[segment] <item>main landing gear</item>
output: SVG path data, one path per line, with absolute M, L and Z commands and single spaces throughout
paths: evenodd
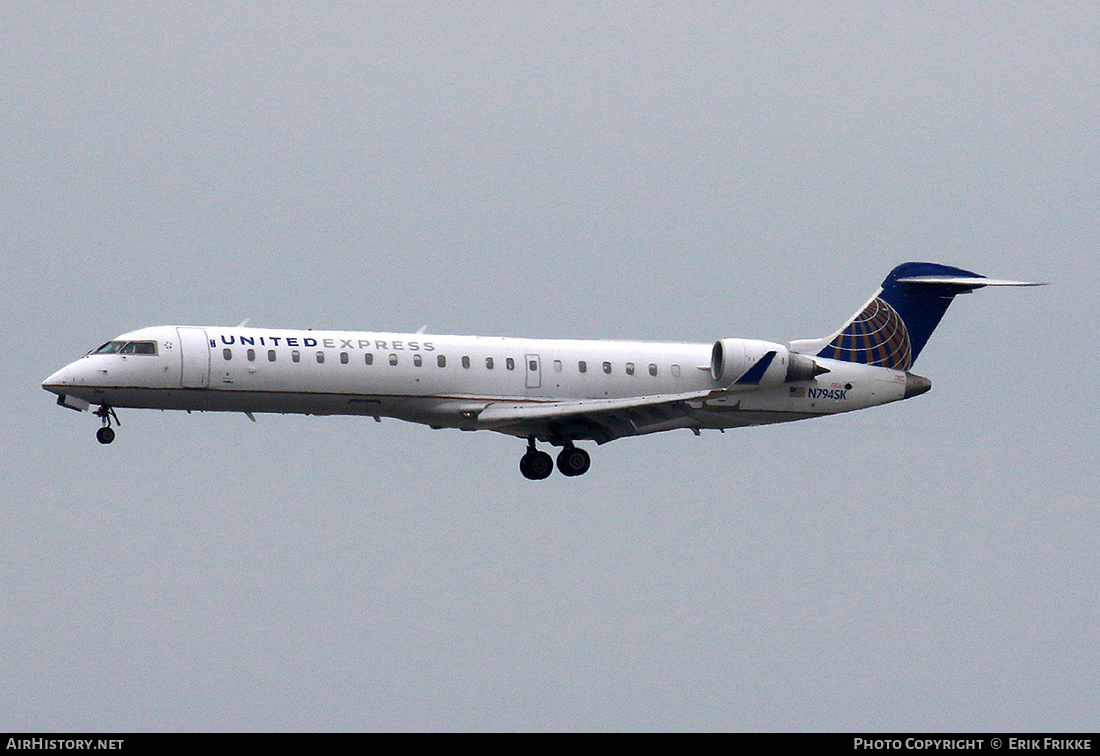
M 100 444 L 111 444 L 115 437 L 115 432 L 111 426 L 112 420 L 116 424 L 121 425 L 121 424 L 113 408 L 107 405 L 102 405 L 93 413 L 97 416 L 101 418 L 103 425 L 96 433 L 96 437 Z
M 547 478 L 552 472 L 555 464 L 549 453 L 535 449 L 535 438 L 529 438 L 527 451 L 520 460 L 520 469 L 525 478 L 532 480 L 541 480 Z M 557 457 L 556 466 L 561 473 L 569 477 L 579 476 L 588 471 L 591 463 L 589 454 L 584 450 L 574 446 L 568 441 Z

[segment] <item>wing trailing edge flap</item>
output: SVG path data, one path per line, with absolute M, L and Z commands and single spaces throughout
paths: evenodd
M 479 424 L 494 425 L 516 421 L 561 419 L 576 415 L 588 415 L 704 399 L 715 392 L 707 390 L 676 394 L 667 394 L 617 399 L 596 399 L 527 403 L 514 403 L 504 402 L 489 404 L 478 415 Z
M 692 410 L 687 402 L 700 401 L 726 392 L 703 390 L 694 392 L 614 399 L 595 399 L 532 403 L 515 403 L 505 402 L 490 404 L 477 414 L 478 425 L 487 428 L 514 432 L 519 429 L 527 429 L 534 435 L 540 435 L 548 429 L 556 429 L 560 434 L 577 439 L 589 438 L 602 444 L 620 437 L 690 426 Z

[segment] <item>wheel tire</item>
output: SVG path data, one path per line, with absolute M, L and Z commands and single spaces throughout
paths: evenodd
M 527 453 L 521 458 L 520 465 L 521 473 L 527 478 L 531 480 L 541 480 L 547 478 L 552 472 L 554 465 L 553 459 L 545 452 L 537 451 Z
M 560 472 L 569 477 L 573 477 L 583 475 L 590 467 L 591 462 L 590 457 L 586 451 L 582 449 L 574 447 L 567 447 L 560 452 L 557 458 L 557 466 Z
M 99 443 L 106 445 L 112 443 L 115 437 L 115 433 L 113 429 L 109 427 L 102 427 L 96 432 L 96 437 Z

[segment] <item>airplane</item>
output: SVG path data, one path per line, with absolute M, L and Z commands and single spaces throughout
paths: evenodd
M 240 412 L 255 422 L 255 413 L 388 417 L 427 425 L 434 429 L 490 430 L 527 440 L 519 467 L 526 479 L 545 480 L 555 468 L 569 478 L 589 471 L 590 455 L 577 442 L 606 443 L 620 438 L 678 429 L 700 432 L 821 417 L 911 398 L 931 390 L 931 380 L 909 372 L 955 296 L 989 286 L 1040 286 L 1037 282 L 998 280 L 937 263 L 907 262 L 893 269 L 873 296 L 831 336 L 780 343 L 754 339 L 722 338 L 712 344 L 515 338 L 364 331 L 322 331 L 209 326 L 156 326 L 123 333 L 49 376 L 42 385 L 62 406 L 82 412 L 94 405 L 102 424 L 95 435 L 102 445 L 115 440 L 116 408 Z M 536 442 L 562 448 L 555 461 Z

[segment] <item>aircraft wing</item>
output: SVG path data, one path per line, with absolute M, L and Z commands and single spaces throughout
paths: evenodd
M 488 405 L 476 415 L 479 426 L 516 436 L 546 439 L 557 436 L 577 440 L 593 440 L 600 444 L 623 437 L 683 427 L 691 427 L 692 409 L 688 402 L 702 400 L 719 392 L 703 390 L 693 392 L 613 399 L 593 399 L 527 403 L 497 402 Z

